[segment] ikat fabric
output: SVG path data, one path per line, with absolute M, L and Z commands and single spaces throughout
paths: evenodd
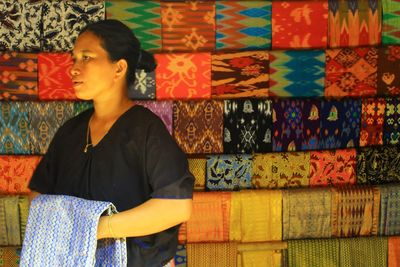
M 264 97 L 268 96 L 269 80 L 269 55 L 267 51 L 247 51 L 245 52 L 237 52 L 231 53 L 225 52 L 213 53 L 211 56 L 211 70 L 212 88 L 211 94 L 213 98 L 229 98 L 252 97 Z
M 400 44 L 400 0 L 383 0 L 382 3 L 383 10 L 382 25 L 382 43 L 385 45 Z
M 379 229 L 379 235 L 400 235 L 400 184 L 392 184 L 390 185 L 380 185 L 379 188 L 381 196 L 380 206 Z
M 156 91 L 156 99 L 195 99 L 210 98 L 211 92 L 211 54 L 207 53 L 183 53 L 179 54 L 175 53 L 170 53 L 166 54 L 157 54 L 155 55 L 158 65 L 156 72 L 156 82 L 157 86 Z
M 215 44 L 215 5 L 214 1 L 192 1 L 188 2 L 184 1 L 176 2 L 167 2 L 161 2 L 162 34 L 162 47 L 163 51 L 174 52 L 184 52 L 207 51 L 214 50 Z
M 334 186 L 348 184 L 356 184 L 356 169 L 357 159 L 356 155 L 357 153 L 356 149 L 343 149 L 339 150 L 330 150 L 310 151 L 310 186 Z
M 325 92 L 325 96 L 330 97 L 339 97 L 350 96 L 354 97 L 373 96 L 377 95 L 377 80 L 378 58 L 378 49 L 373 47 L 360 47 L 354 48 L 346 47 L 348 48 L 334 49 L 330 49 L 326 50 L 326 69 Z
M 191 216 L 187 223 L 187 243 L 206 242 L 221 242 L 229 240 L 230 212 L 231 208 L 231 192 L 197 192 L 193 194 L 193 211 Z
M 272 1 L 272 49 L 291 49 L 314 48 L 323 48 L 327 46 L 328 14 L 328 1 Z
M 205 189 L 207 159 L 205 158 L 190 158 L 188 159 L 189 169 L 190 171 L 193 175 L 195 177 L 194 188 L 195 191 L 204 191 Z
M 73 116 L 75 116 L 83 112 L 84 111 L 93 107 L 93 103 L 90 101 L 73 101 Z
M 271 100 L 265 100 L 248 99 L 244 100 L 224 100 L 224 140 L 223 138 L 224 153 L 231 154 L 240 153 L 266 152 L 271 151 L 272 113 Z
M 223 133 L 223 102 L 219 101 L 212 100 L 208 101 L 185 101 L 174 101 L 173 106 L 173 131 L 175 139 L 184 152 L 188 154 L 199 154 L 222 153 L 223 149 L 223 143 L 222 139 Z
M 270 83 L 269 96 L 287 97 L 315 97 L 324 95 L 325 58 L 325 54 L 323 50 L 309 50 L 305 51 L 297 50 L 291 50 L 281 51 L 270 51 Z
M 331 214 L 332 218 L 331 222 L 332 226 L 332 236 L 337 237 L 348 237 L 363 236 L 376 235 L 378 230 L 379 218 L 380 194 L 379 189 L 375 187 L 370 187 L 366 186 L 362 187 L 352 186 L 350 187 L 339 187 L 332 190 L 332 212 Z
M 237 243 L 219 242 L 221 243 L 203 243 L 187 244 L 187 262 L 188 266 L 204 267 L 215 266 L 237 266 Z
M 0 194 L 25 194 L 30 192 L 28 185 L 32 175 L 37 166 L 41 159 L 41 156 L 26 156 L 6 155 L 2 155 L 0 158 Z
M 302 187 L 309 185 L 310 165 L 310 153 L 306 152 L 284 152 L 282 153 L 255 154 L 252 163 L 252 183 L 254 188 L 263 188 L 274 189 L 279 188 Z
M 70 196 L 56 195 L 41 195 L 33 199 L 31 204 L 26 232 L 21 254 L 21 266 L 122 266 L 127 266 L 127 258 L 126 243 L 125 239 L 104 239 L 97 242 L 97 229 L 100 216 L 105 212 L 108 216 L 117 211 L 112 203 L 106 202 L 87 200 Z M 57 250 L 53 249 L 57 246 Z
M 116 19 L 122 22 L 132 30 L 141 43 L 141 48 L 150 51 L 160 51 L 162 47 L 161 42 L 161 6 L 159 1 L 150 1 L 146 0 L 142 1 L 126 0 L 122 1 L 118 0 L 108 0 L 105 2 L 106 14 L 106 19 Z
M 42 24 L 43 29 L 41 41 L 41 50 L 54 52 L 59 51 L 69 51 L 73 49 L 73 45 L 81 30 L 88 24 L 97 21 L 105 19 L 105 5 L 103 1 L 87 0 L 74 2 L 64 1 L 46 1 L 43 2 L 42 12 Z
M 391 236 L 393 237 L 388 237 L 388 267 L 399 267 L 400 265 L 400 237 Z
M 384 145 L 390 145 L 399 144 L 400 142 L 400 98 L 386 98 L 386 105 L 384 122 L 383 133 L 383 141 Z
M 173 114 L 173 105 L 172 101 L 135 101 L 135 104 L 141 105 L 147 108 L 157 115 L 164 123 L 167 129 L 172 136 L 172 128 L 173 124 L 172 120 Z
M 15 101 L 11 102 L 0 101 L 0 154 L 30 154 L 30 145 L 29 141 L 30 127 L 28 119 L 28 113 L 27 102 L 19 102 Z
M 394 182 L 400 182 L 400 146 L 379 146 L 375 147 L 370 147 L 360 148 L 357 153 L 357 183 L 362 184 L 382 184 Z
M 375 0 L 354 0 L 350 1 L 336 0 L 329 0 L 328 33 L 328 47 L 341 47 L 368 46 L 379 45 L 381 42 L 382 20 L 382 8 L 381 1 Z
M 340 248 L 339 252 L 340 256 L 340 261 L 338 266 L 348 267 L 355 266 L 387 266 L 388 244 L 387 237 L 369 237 L 367 238 L 344 238 L 340 239 Z
M 2 26 L 0 30 L 0 51 L 26 51 L 24 52 L 36 51 L 40 49 L 41 32 L 40 27 L 42 16 L 42 1 L 2 1 L 1 11 L 2 22 Z
M 251 169 L 252 165 L 251 163 L 252 159 L 252 155 L 213 155 L 207 157 L 206 189 L 210 191 L 226 190 L 236 190 L 247 189 L 251 188 Z
M 40 100 L 77 100 L 73 87 L 72 78 L 70 72 L 72 68 L 73 64 L 72 58 L 70 53 L 38 53 L 38 73 L 39 89 L 38 94 Z
M 383 129 L 385 113 L 386 100 L 382 98 L 363 98 L 362 101 L 361 127 L 360 132 L 360 145 L 361 147 L 373 145 L 383 145 Z
M 37 99 L 38 92 L 37 75 L 38 77 L 37 68 L 38 58 L 37 54 L 31 53 L 5 52 L 0 52 L 0 100 L 33 100 Z
M 12 267 L 19 267 L 21 248 L 19 247 L 0 247 L 0 262 L 1 262 L 3 266 Z
M 176 254 L 174 258 L 174 261 L 175 267 L 186 267 L 187 260 L 186 245 L 178 245 Z
M 156 95 L 156 84 L 155 71 L 148 73 L 147 73 L 143 70 L 136 70 L 135 75 L 135 80 L 134 85 L 129 87 L 128 90 L 128 97 L 131 99 L 137 99 L 144 100 L 155 99 Z
M 331 222 L 331 194 L 330 189 L 321 188 L 317 188 L 311 191 L 306 189 L 294 189 L 283 191 L 283 240 L 292 239 L 317 238 L 330 238 L 332 233 Z
M 31 127 L 29 138 L 29 142 L 31 147 L 31 154 L 45 154 L 52 139 L 60 126 L 64 124 L 66 121 L 74 116 L 74 102 L 60 101 L 46 102 L 32 102 L 28 103 L 29 107 L 29 122 L 28 122 Z
M 315 149 L 318 148 L 320 125 L 320 101 L 311 99 L 304 100 L 300 99 L 276 99 L 273 103 L 273 128 L 274 130 L 272 140 L 272 147 L 273 151 L 295 151 Z
M 271 39 L 272 35 L 271 28 L 271 11 L 272 6 L 271 1 L 216 1 L 216 50 L 242 50 L 261 49 L 265 50 L 271 48 Z
M 288 262 L 289 266 L 297 267 L 308 266 L 314 266 L 335 267 L 339 266 L 340 248 L 340 243 L 339 239 L 307 239 L 303 240 L 288 240 Z
M 379 48 L 378 53 L 378 70 L 377 74 L 378 88 L 378 95 L 386 96 L 387 95 L 396 96 L 400 95 L 400 74 L 396 70 L 400 69 L 400 46 L 390 46 Z M 399 32 L 399 39 L 400 37 L 400 30 Z M 400 1 L 399 6 L 400 8 Z

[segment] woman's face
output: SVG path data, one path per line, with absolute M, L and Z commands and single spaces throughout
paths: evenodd
M 116 76 L 117 64 L 111 62 L 106 51 L 102 48 L 100 39 L 97 36 L 90 32 L 85 32 L 79 36 L 75 43 L 72 55 L 74 62 L 73 66 L 70 72 L 72 77 L 73 87 L 78 98 L 86 100 L 91 100 L 103 98 L 112 95 L 113 88 L 116 84 Z

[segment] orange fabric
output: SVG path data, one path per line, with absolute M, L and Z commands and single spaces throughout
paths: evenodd
M 40 161 L 41 157 L 39 156 L 0 156 L 0 194 L 18 194 L 29 193 L 28 184 L 34 171 L 36 167 Z
M 156 91 L 156 99 L 195 99 L 210 98 L 211 92 L 211 54 L 207 53 L 195 53 L 191 54 L 183 53 L 181 54 L 157 54 L 155 55 L 158 65 L 156 72 L 156 82 L 157 86 Z
M 193 196 L 193 208 L 191 217 L 187 223 L 187 242 L 201 242 L 206 241 L 210 242 L 217 241 L 217 242 L 228 241 L 229 237 L 229 224 L 231 193 L 229 192 L 195 192 Z
M 388 238 L 388 267 L 400 267 L 400 236 L 394 236 Z

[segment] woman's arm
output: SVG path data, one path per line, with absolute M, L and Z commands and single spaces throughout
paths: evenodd
M 192 210 L 192 199 L 161 199 L 153 198 L 138 206 L 129 210 L 111 216 L 102 216 L 99 221 L 97 236 L 98 239 L 105 238 L 131 237 L 142 236 L 160 232 L 164 230 L 188 220 Z

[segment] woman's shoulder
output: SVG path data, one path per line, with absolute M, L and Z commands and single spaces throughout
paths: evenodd
M 161 119 L 154 113 L 149 109 L 146 107 L 139 104 L 136 104 L 131 108 L 129 116 L 129 120 L 132 120 L 136 125 L 140 124 L 142 126 L 149 126 L 155 123 L 161 122 Z

